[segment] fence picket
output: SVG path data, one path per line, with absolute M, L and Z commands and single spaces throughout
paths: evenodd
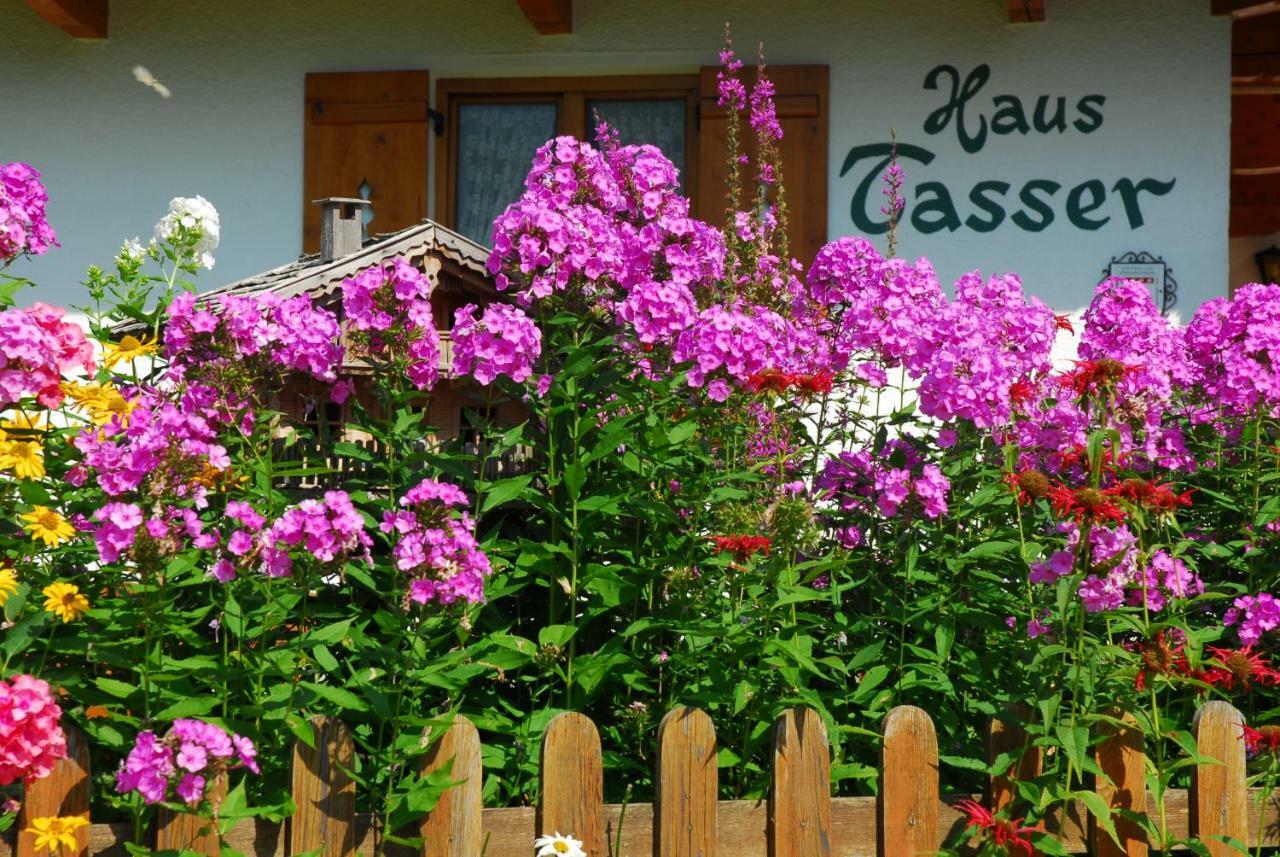
M 655 797 L 655 857 L 716 857 L 718 782 L 717 749 L 715 728 L 709 716 L 699 709 L 677 708 L 665 715 L 660 724 L 658 735 L 657 789 Z
M 441 768 L 452 760 L 450 779 L 460 783 L 442 795 L 436 807 L 422 821 L 420 831 L 423 841 L 422 857 L 473 857 L 482 853 L 481 815 L 483 811 L 481 745 L 476 727 L 465 717 L 458 715 L 445 734 L 423 761 L 422 770 L 424 774 Z
M 221 849 L 215 821 L 193 813 L 171 811 L 161 807 L 156 834 L 156 849 L 161 851 L 170 850 L 187 850 L 214 857 L 220 857 Z M 226 777 L 224 773 L 217 777 L 208 788 L 209 800 L 217 804 L 225 797 L 227 786 Z
M 884 719 L 880 794 L 879 799 L 879 854 L 885 857 L 934 854 L 938 846 L 939 776 L 936 735 L 932 721 L 922 709 L 912 706 L 897 706 Z
M 1094 788 L 1112 810 L 1123 809 L 1141 813 L 1145 810 L 1146 796 L 1144 738 L 1133 716 L 1127 713 L 1123 715 L 1124 726 L 1103 723 L 1099 728 L 1101 734 L 1107 736 L 1096 748 L 1096 763 L 1111 782 L 1098 777 Z M 1135 822 L 1116 815 L 1113 820 L 1121 844 L 1119 846 L 1090 816 L 1090 836 L 1094 857 L 1146 857 L 1149 849 L 1145 833 Z
M 603 772 L 600 741 L 595 725 L 590 719 L 576 712 L 563 712 L 549 722 L 543 740 L 541 760 L 542 790 L 538 813 L 538 835 L 557 833 L 573 836 L 583 842 L 584 850 L 590 855 L 607 855 L 603 803 Z
M 79 816 L 89 819 L 91 783 L 88 744 L 83 732 L 68 723 L 63 728 L 66 740 L 67 756 L 55 763 L 53 771 L 47 776 L 36 781 L 26 788 L 17 825 L 17 857 L 32 857 L 36 854 L 34 834 L 26 832 L 34 818 Z M 61 857 L 83 857 L 88 853 L 89 827 L 83 827 L 76 832 L 76 847 L 75 851 L 64 850 L 60 852 Z
M 773 733 L 773 780 L 769 808 L 768 836 L 770 857 L 827 857 L 831 854 L 830 753 L 826 730 L 817 713 L 809 708 L 793 708 L 784 712 L 775 723 Z
M 1244 842 L 1248 842 L 1248 797 L 1246 789 L 1246 755 L 1243 733 L 1244 722 L 1241 713 L 1226 701 L 1209 701 L 1200 708 L 1195 717 L 1194 724 L 1198 752 L 1219 762 L 1196 766 L 1190 796 L 1190 827 L 1192 834 L 1201 837 L 1213 857 L 1227 857 L 1238 853 L 1234 848 L 1219 839 L 1206 838 L 1213 836 L 1229 836 Z
M 1015 794 L 1014 782 L 1036 777 L 1042 772 L 1042 754 L 1040 749 L 1029 744 L 1025 730 L 1020 723 L 1030 715 L 1030 709 L 1023 704 L 1012 708 L 1005 717 L 993 717 L 989 723 L 987 737 L 988 760 L 993 763 L 1002 753 L 1021 752 L 1015 763 L 1011 766 L 1006 776 L 992 777 L 989 787 L 989 806 L 993 812 L 999 812 L 1013 801 Z
M 292 770 L 292 796 L 297 808 L 288 825 L 289 854 L 317 851 L 316 857 L 345 857 L 354 853 L 355 785 L 350 775 L 354 768 L 354 746 L 347 727 L 340 720 L 317 717 L 311 721 L 315 742 L 314 748 L 300 741 L 295 743 Z

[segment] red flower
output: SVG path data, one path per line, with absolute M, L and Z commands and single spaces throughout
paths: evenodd
M 1138 370 L 1141 366 L 1125 364 L 1119 361 L 1107 359 L 1092 361 L 1075 361 L 1076 369 L 1059 377 L 1059 383 L 1074 390 L 1079 397 L 1100 389 L 1112 386 L 1126 375 Z
M 1204 674 L 1204 680 L 1209 684 L 1230 690 L 1237 686 L 1246 691 L 1250 690 L 1255 683 L 1263 685 L 1275 685 L 1280 683 L 1280 673 L 1269 666 L 1262 656 L 1252 651 L 1250 647 L 1234 650 L 1210 647 L 1209 651 L 1221 665 L 1212 667 Z
M 1171 513 L 1180 507 L 1190 507 L 1193 488 L 1178 495 L 1166 484 L 1161 484 L 1139 478 L 1130 478 L 1103 491 L 1109 496 L 1126 499 L 1136 505 L 1143 506 L 1161 513 Z
M 833 375 L 825 370 L 814 373 L 786 373 L 776 369 L 768 369 L 751 375 L 747 381 L 747 388 L 755 394 L 764 391 L 782 393 L 792 389 L 811 394 L 831 392 L 833 385 Z
M 1047 476 L 1038 470 L 1028 468 L 1015 473 L 1006 473 L 1003 478 L 1005 482 L 1017 495 L 1017 502 L 1021 505 L 1025 505 L 1033 500 L 1048 496 L 1052 488 L 1051 484 Z
M 1035 386 L 1028 380 L 1025 379 L 1014 382 L 1010 387 L 1009 392 L 1011 404 L 1016 407 L 1020 407 L 1033 399 L 1035 392 Z
M 1075 333 L 1073 325 L 1068 314 L 1055 314 L 1055 328 L 1073 334 Z
M 1252 753 L 1266 752 L 1275 756 L 1280 750 L 1280 726 L 1268 725 L 1263 726 L 1258 729 L 1254 729 L 1244 724 L 1241 738 L 1245 741 L 1247 750 Z
M 991 811 L 971 800 L 966 799 L 958 802 L 954 805 L 968 816 L 968 827 L 975 827 L 984 832 L 991 842 L 1006 849 L 1006 853 L 1013 854 L 1015 849 L 1026 857 L 1033 857 L 1034 853 L 1033 846 L 1025 834 L 1033 832 L 1035 828 L 1022 826 L 1023 819 L 1003 820 L 993 815 Z
M 751 555 L 762 552 L 765 556 L 769 556 L 771 543 L 769 538 L 761 536 L 743 535 L 727 535 L 725 536 L 712 536 L 711 540 L 715 543 L 715 553 L 732 553 L 739 562 L 745 562 Z
M 1087 487 L 1075 489 L 1060 483 L 1049 490 L 1049 498 L 1055 513 L 1061 517 L 1073 517 L 1079 522 L 1123 521 L 1126 516 L 1124 509 L 1114 502 L 1114 500 L 1101 490 Z
M 1148 679 L 1159 675 L 1191 678 L 1205 680 L 1205 675 L 1191 668 L 1184 651 L 1184 644 L 1173 645 L 1166 639 L 1164 629 L 1156 633 L 1155 637 L 1142 641 L 1138 649 L 1141 665 L 1135 680 L 1135 686 L 1138 691 L 1144 691 Z

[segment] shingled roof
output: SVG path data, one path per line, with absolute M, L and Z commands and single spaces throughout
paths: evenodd
M 437 284 L 445 289 L 469 287 L 495 297 L 497 293 L 486 265 L 489 249 L 429 219 L 396 232 L 376 236 L 364 243 L 360 250 L 332 261 L 324 261 L 319 254 L 307 254 L 287 264 L 202 293 L 199 298 L 207 299 L 226 294 L 248 295 L 274 291 L 285 298 L 307 293 L 319 301 L 336 294 L 344 279 L 395 257 L 403 257 L 420 266 L 428 255 L 439 258 L 442 263 L 438 272 L 427 267 L 428 275 L 446 274 Z

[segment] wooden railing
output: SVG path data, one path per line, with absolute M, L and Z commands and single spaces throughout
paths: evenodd
M 272 459 L 280 471 L 303 469 L 313 471 L 300 476 L 283 476 L 278 481 L 282 488 L 303 491 L 321 490 L 345 487 L 351 478 L 365 478 L 376 471 L 385 456 L 385 448 L 372 438 L 348 439 L 343 442 L 354 444 L 368 453 L 368 460 L 346 455 L 337 455 L 330 449 L 317 444 L 300 441 L 290 444 L 276 440 Z M 462 452 L 471 458 L 471 471 L 481 478 L 490 481 L 534 472 L 539 463 L 532 447 L 521 446 L 496 456 L 489 454 L 483 445 L 465 442 Z
M 595 725 L 579 713 L 563 713 L 548 723 L 541 749 L 541 795 L 538 807 L 482 808 L 481 746 L 474 725 L 460 717 L 421 764 L 428 771 L 452 761 L 451 777 L 459 782 L 419 824 L 422 857 L 531 857 L 535 835 L 558 832 L 583 840 L 589 857 L 890 857 L 931 854 L 962 831 L 966 820 L 953 804 L 965 795 L 940 798 L 936 736 L 930 717 L 918 707 L 894 708 L 884 720 L 879 796 L 830 798 L 830 748 L 821 719 L 810 709 L 790 709 L 777 719 L 773 733 L 772 790 L 767 801 L 719 801 L 715 726 L 704 712 L 681 708 L 668 713 L 658 729 L 656 800 L 654 804 L 604 805 L 601 747 Z M 293 758 L 292 788 L 297 810 L 285 825 L 243 821 L 226 835 L 226 845 L 253 857 L 278 857 L 313 852 L 319 857 L 373 854 L 376 830 L 368 814 L 355 814 L 352 740 L 342 722 L 317 718 L 315 749 L 298 743 Z M 1165 813 L 1173 837 L 1199 833 L 1213 857 L 1237 853 L 1219 837 L 1230 836 L 1248 844 L 1280 845 L 1280 805 L 1247 789 L 1241 713 L 1225 702 L 1209 702 L 1199 710 L 1194 727 L 1203 763 L 1194 768 L 1193 788 L 1168 792 Z M 88 814 L 90 783 L 86 742 L 74 731 L 69 736 L 69 756 L 48 776 L 28 788 L 17 830 L 25 830 L 33 816 Z M 1096 761 L 1112 780 L 1096 789 L 1109 808 L 1156 813 L 1145 787 L 1142 741 L 1135 729 L 1111 731 L 1097 747 Z M 1149 851 L 1140 828 L 1118 817 L 1119 846 L 1078 807 L 1047 823 L 1071 853 L 1144 856 Z M 200 817 L 165 815 L 154 833 L 154 847 L 218 854 L 218 842 Z M 996 721 L 989 730 L 989 758 L 1023 751 L 1016 768 L 1029 775 L 1039 770 L 1039 760 L 1016 725 Z M 131 832 L 128 824 L 96 824 L 80 830 L 76 854 L 122 854 Z M 1014 790 L 1008 779 L 994 778 L 985 800 L 997 810 L 1010 802 Z M 18 857 L 34 855 L 32 834 L 17 834 Z M 12 828 L 0 852 L 13 851 Z M 387 854 L 411 854 L 408 848 L 388 847 Z

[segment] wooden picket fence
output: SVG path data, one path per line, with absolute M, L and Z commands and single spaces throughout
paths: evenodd
M 884 857 L 931 854 L 963 828 L 964 818 L 953 803 L 967 795 L 940 798 L 938 753 L 933 723 L 923 710 L 910 706 L 895 707 L 884 720 L 879 797 L 830 798 L 829 743 L 821 719 L 810 709 L 789 709 L 774 724 L 772 790 L 767 801 L 718 801 L 716 732 L 709 716 L 694 708 L 670 711 L 658 729 L 656 803 L 622 806 L 603 804 L 603 769 L 597 727 L 582 714 L 564 713 L 550 721 L 542 743 L 539 807 L 482 808 L 481 746 L 474 725 L 459 717 L 422 764 L 428 771 L 453 760 L 452 776 L 463 783 L 451 790 L 412 833 L 423 837 L 422 857 L 530 857 L 537 834 L 557 831 L 583 839 L 589 857 Z M 340 721 L 316 719 L 316 746 L 295 745 L 292 793 L 298 810 L 283 826 L 248 820 L 227 833 L 226 844 L 252 857 L 283 857 L 312 851 L 319 857 L 374 853 L 375 832 L 367 815 L 356 813 L 354 784 L 348 774 L 355 756 L 347 728 Z M 1191 791 L 1171 791 L 1166 804 L 1172 834 L 1205 836 L 1214 857 L 1238 853 L 1212 835 L 1228 835 L 1253 845 L 1260 830 L 1266 845 L 1280 844 L 1280 803 L 1246 790 L 1242 714 L 1224 701 L 1203 705 L 1194 723 L 1200 754 L 1220 762 L 1196 767 Z M 14 851 L 15 831 L 24 831 L 33 816 L 89 814 L 88 752 L 83 735 L 69 733 L 69 755 L 51 775 L 28 788 L 19 822 L 0 849 Z M 1142 736 L 1135 729 L 1112 730 L 1097 749 L 1097 763 L 1112 783 L 1098 783 L 1097 791 L 1111 808 L 1154 810 L 1143 781 Z M 1091 828 L 1081 807 L 1049 822 L 1071 852 L 1102 857 L 1149 853 L 1140 831 L 1123 819 L 1116 819 L 1123 845 L 1118 846 L 1103 832 Z M 220 853 L 206 822 L 187 815 L 161 817 L 154 834 L 154 848 Z M 77 854 L 126 854 L 129 824 L 95 824 L 81 830 Z M 1024 735 L 1013 723 L 994 721 L 988 732 L 990 759 L 1025 747 Z M 997 809 L 1013 799 L 1009 779 L 993 779 L 984 800 Z M 1035 775 L 1040 759 L 1024 751 L 1012 776 Z M 16 833 L 17 857 L 34 857 L 32 834 Z M 387 854 L 410 853 L 390 846 Z

